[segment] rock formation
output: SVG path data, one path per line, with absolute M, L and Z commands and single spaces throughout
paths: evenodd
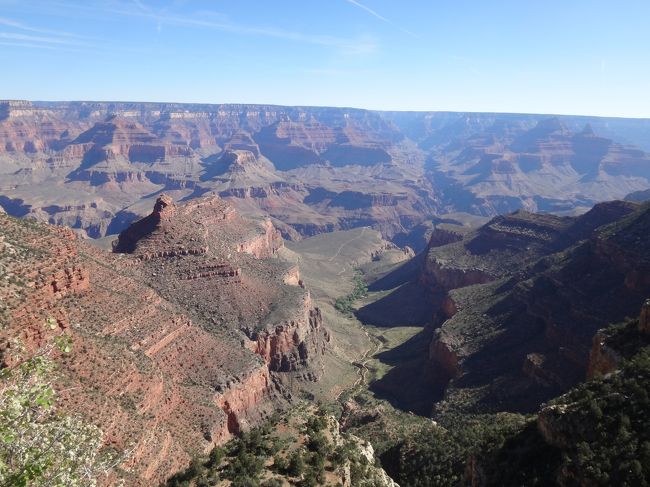
M 604 375 L 617 369 L 624 358 L 614 349 L 607 345 L 607 337 L 601 330 L 594 335 L 588 363 L 587 372 L 587 378 L 589 379 L 599 375 Z
M 627 343 L 626 349 L 630 348 L 635 349 L 644 344 L 650 340 L 650 300 L 646 300 L 643 304 L 633 333 L 631 329 L 623 338 L 617 337 L 617 333 L 621 334 L 619 330 L 610 328 L 599 330 L 594 336 L 589 356 L 587 371 L 587 378 L 590 379 L 597 376 L 605 375 L 619 369 L 626 358 L 620 342 Z M 636 345 L 636 347 L 631 347 L 631 345 Z
M 642 307 L 639 319 L 639 323 L 638 327 L 640 332 L 645 334 L 650 335 L 650 300 L 646 300 Z
M 299 275 L 298 270 L 272 257 L 283 242 L 270 222 L 243 219 L 224 200 L 210 195 L 180 205 L 164 195 L 157 199 L 152 213 L 122 232 L 111 254 L 80 241 L 71 230 L 0 216 L 0 275 L 10 284 L 0 288 L 3 360 L 11 360 L 11 340 L 18 337 L 30 348 L 37 348 L 51 331 L 43 324 L 53 318 L 60 329 L 73 335 L 73 353 L 59 359 L 62 374 L 61 397 L 62 409 L 83 415 L 103 429 L 108 447 L 132 452 L 122 465 L 133 485 L 155 485 L 187 465 L 194 451 L 207 451 L 287 404 L 301 380 L 317 380 L 322 370 L 320 362 L 329 338 L 318 309 L 314 307 L 307 290 L 286 277 Z

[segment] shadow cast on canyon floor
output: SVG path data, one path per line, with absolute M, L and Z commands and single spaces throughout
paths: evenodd
M 378 328 L 423 327 L 420 331 L 400 345 L 377 354 L 373 358 L 390 367 L 387 373 L 370 383 L 368 387 L 378 399 L 386 400 L 396 408 L 422 415 L 430 414 L 433 403 L 441 398 L 443 390 L 432 386 L 428 371 L 428 351 L 433 332 L 431 327 L 434 311 L 434 302 L 428 290 L 417 281 L 422 267 L 425 254 L 421 253 L 413 258 L 380 277 L 368 286 L 369 292 L 379 292 L 390 291 L 386 295 L 356 311 L 355 316 L 366 325 L 374 326 Z
M 380 327 L 413 326 L 424 326 L 431 321 L 433 314 L 433 308 L 428 291 L 416 282 L 407 282 L 386 296 L 361 308 L 355 312 L 355 316 L 365 324 Z
M 393 367 L 384 376 L 369 384 L 369 388 L 378 399 L 382 399 L 387 401 L 396 408 L 419 415 L 428 416 L 434 403 L 442 398 L 444 389 L 431 382 L 427 369 L 428 365 L 428 350 L 432 335 L 432 329 L 426 328 L 401 345 L 375 356 L 380 362 Z
M 368 285 L 368 291 L 372 292 L 383 291 L 387 291 L 398 287 L 411 281 L 416 281 L 421 271 L 424 261 L 425 253 L 423 252 L 381 276 Z

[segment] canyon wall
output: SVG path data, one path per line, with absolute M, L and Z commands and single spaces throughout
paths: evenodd
M 433 410 L 446 410 L 467 394 L 473 396 L 486 407 L 505 407 L 515 411 L 533 411 L 545 400 L 566 390 L 588 376 L 606 373 L 619 366 L 620 358 L 607 344 L 607 339 L 596 331 L 610 322 L 618 322 L 642 303 L 650 290 L 646 243 L 641 236 L 648 229 L 648 206 L 621 202 L 599 204 L 583 216 L 569 218 L 520 212 L 495 218 L 482 227 L 464 236 L 463 240 L 442 245 L 430 245 L 419 283 L 426 287 L 437 310 L 432 319 L 435 330 L 428 351 L 428 361 L 424 373 L 440 402 Z M 467 384 L 493 384 L 483 390 L 472 388 Z
M 148 217 L 133 225 L 118 241 L 112 254 L 81 242 L 71 230 L 0 216 L 0 272 L 13 284 L 1 287 L 3 330 L 1 344 L 3 362 L 13 357 L 12 339 L 20 338 L 31 351 L 42 345 L 52 333 L 69 333 L 74 341 L 72 353 L 57 358 L 62 375 L 59 386 L 61 409 L 81 416 L 103 429 L 105 446 L 129 453 L 121 464 L 130 485 L 156 485 L 186 466 L 195 452 L 208 452 L 213 446 L 258 423 L 277 409 L 285 407 L 301 382 L 282 378 L 290 372 L 294 379 L 317 380 L 323 370 L 320 359 L 330 338 L 318 309 L 313 306 L 308 292 L 299 284 L 299 270 L 270 258 L 282 242 L 270 223 L 245 220 L 219 198 L 210 197 L 177 206 L 171 198 L 161 197 Z M 271 309 L 274 302 L 282 303 L 280 315 Z M 54 319 L 56 331 L 44 325 Z
M 325 353 L 327 344 L 330 340 L 329 332 L 323 327 L 322 315 L 319 308 L 314 307 L 309 294 L 307 294 L 302 307 L 296 312 L 297 316 L 293 319 L 280 324 L 268 326 L 254 337 L 250 348 L 263 358 L 268 365 L 270 370 L 278 372 L 291 372 L 306 369 L 309 378 L 316 379 L 322 372 L 321 356 Z

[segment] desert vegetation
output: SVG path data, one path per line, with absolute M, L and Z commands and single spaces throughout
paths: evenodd
M 367 295 L 368 288 L 361 271 L 356 271 L 353 278 L 353 290 L 348 294 L 335 300 L 335 308 L 340 312 L 347 315 L 351 315 L 354 309 L 354 302 Z
M 284 415 L 276 414 L 261 426 L 245 432 L 222 447 L 215 447 L 208 456 L 195 458 L 189 468 L 171 478 L 167 483 L 167 487 L 180 487 L 218 485 L 228 485 L 242 487 L 256 486 L 263 487 L 288 486 L 348 485 L 361 486 L 386 485 L 377 482 L 384 478 L 374 464 L 375 460 L 364 448 L 364 442 L 350 434 L 340 433 L 337 420 L 322 408 L 307 404 L 301 404 Z
M 4 357 L 8 364 L 0 370 L 0 486 L 54 486 L 59 487 L 92 486 L 117 463 L 114 457 L 102 453 L 103 439 L 101 430 L 79 417 L 63 414 L 57 408 L 56 369 L 51 356 L 56 353 L 69 353 L 72 346 L 71 338 L 64 334 L 58 334 L 46 345 L 35 352 L 29 352 L 16 341 L 11 349 L 16 350 L 11 357 Z M 50 319 L 46 324 L 47 332 L 51 332 L 57 323 Z

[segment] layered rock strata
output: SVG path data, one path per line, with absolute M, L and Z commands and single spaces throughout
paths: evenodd
M 160 192 L 175 192 L 174 197 L 192 199 L 213 190 L 249 215 L 272 215 L 285 237 L 295 238 L 333 230 L 370 226 L 397 242 L 404 235 L 427 226 L 436 216 L 459 211 L 488 216 L 519 209 L 565 212 L 586 208 L 598 201 L 646 191 L 650 184 L 647 155 L 638 148 L 625 145 L 629 140 L 642 145 L 648 140 L 645 121 L 572 117 L 550 118 L 541 115 L 436 113 L 387 113 L 345 108 L 230 105 L 87 102 L 53 103 L 9 100 L 0 103 L 0 153 L 5 171 L 0 171 L 1 203 L 13 216 L 29 215 L 39 220 L 75 227 L 92 239 L 120 232 L 137 218 L 145 215 Z
M 194 451 L 206 451 L 257 422 L 288 402 L 299 381 L 282 379 L 283 374 L 315 381 L 321 373 L 320 359 L 329 339 L 318 309 L 313 306 L 307 290 L 292 282 L 285 284 L 286 275 L 297 276 L 300 272 L 271 257 L 283 243 L 270 223 L 245 220 L 219 198 L 207 197 L 177 206 L 170 197 L 161 196 L 150 215 L 125 231 L 116 242 L 114 253 L 106 253 L 79 240 L 71 230 L 22 221 L 0 214 L 0 272 L 10 285 L 1 287 L 2 360 L 11 361 L 13 339 L 18 338 L 33 350 L 45 342 L 49 334 L 62 331 L 73 336 L 73 353 L 60 357 L 62 409 L 81 415 L 102 428 L 107 446 L 130 453 L 121 466 L 133 485 L 156 485 L 187 465 Z M 53 319 L 59 331 L 43 325 Z

